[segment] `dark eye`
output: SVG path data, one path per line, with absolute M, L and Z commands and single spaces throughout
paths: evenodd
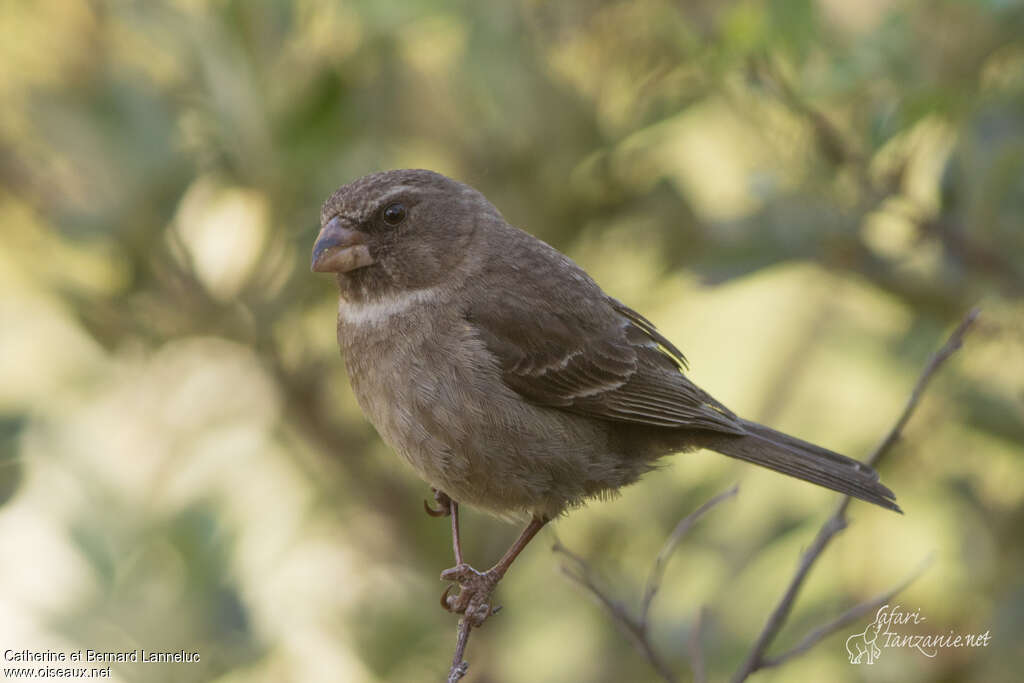
M 397 202 L 389 205 L 385 208 L 382 214 L 383 220 L 388 224 L 395 227 L 405 219 L 407 211 L 403 204 Z

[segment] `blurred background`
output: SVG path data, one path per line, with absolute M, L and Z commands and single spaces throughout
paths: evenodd
M 992 632 L 989 647 L 922 654 L 888 649 L 871 668 L 848 663 L 844 639 L 868 626 L 869 617 L 758 681 L 1019 681 L 1024 633 L 1024 59 L 1024 3 L 1012 0 L 511 1 L 433 0 L 152 2 L 41 0 L 0 5 L 0 380 L 0 646 L 13 649 L 198 650 L 199 664 L 113 666 L 116 681 L 433 681 L 447 673 L 456 620 L 438 607 L 438 572 L 452 564 L 447 523 L 422 514 L 429 489 L 377 437 L 354 403 L 335 341 L 334 281 L 308 272 L 321 202 L 339 185 L 373 170 L 429 167 L 477 186 L 512 221 L 570 254 L 612 294 L 651 318 L 690 358 L 693 378 L 737 412 L 862 459 L 893 423 L 929 355 L 973 304 L 984 310 L 976 329 L 937 378 L 882 472 L 906 516 L 854 503 L 851 526 L 824 555 L 772 652 L 780 652 L 847 607 L 891 588 L 932 556 L 931 568 L 896 600 L 928 619 L 907 633 Z M 651 615 L 653 643 L 680 678 L 688 678 L 687 643 L 702 605 L 707 608 L 703 645 L 710 680 L 725 679 L 739 666 L 836 495 L 709 453 L 677 457 L 614 500 L 594 504 L 555 524 L 524 554 L 498 592 L 506 609 L 470 640 L 470 681 L 659 680 L 595 601 L 561 575 L 554 537 L 590 562 L 614 597 L 637 606 L 652 559 L 678 519 L 737 481 L 741 492 L 700 522 L 673 557 Z M 469 562 L 493 563 L 519 529 L 469 510 L 462 519 Z

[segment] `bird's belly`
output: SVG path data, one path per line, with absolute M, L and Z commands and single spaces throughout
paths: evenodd
M 346 362 L 358 402 L 385 442 L 413 466 L 421 477 L 456 500 L 501 514 L 520 512 L 554 514 L 584 498 L 633 481 L 648 467 L 642 460 L 611 450 L 607 431 L 599 424 L 552 409 L 529 405 L 504 384 L 494 363 L 478 341 L 467 335 L 448 335 L 443 343 L 418 344 L 413 334 L 406 338 L 376 339 L 372 353 L 362 353 L 358 343 L 346 349 Z

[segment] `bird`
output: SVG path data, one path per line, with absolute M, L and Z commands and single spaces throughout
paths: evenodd
M 337 338 L 354 395 L 381 438 L 433 488 L 439 507 L 427 511 L 451 516 L 455 566 L 440 575 L 462 587 L 458 596 L 442 595 L 442 606 L 481 622 L 492 612 L 488 597 L 516 557 L 546 523 L 592 499 L 607 497 L 654 469 L 659 457 L 704 448 L 900 512 L 894 495 L 867 464 L 738 416 L 689 379 L 686 357 L 650 320 L 606 293 L 579 265 L 547 243 L 510 224 L 484 195 L 468 185 L 427 169 L 400 169 L 372 173 L 341 186 L 322 204 L 320 228 L 312 250 L 312 271 L 334 274 L 339 292 Z M 502 558 L 484 573 L 464 562 L 458 530 L 459 503 L 505 517 L 527 517 L 530 522 Z

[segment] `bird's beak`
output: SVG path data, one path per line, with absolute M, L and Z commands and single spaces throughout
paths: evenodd
M 331 272 L 342 273 L 373 264 L 374 260 L 366 243 L 366 233 L 343 226 L 339 217 L 334 217 L 323 226 L 313 246 L 311 270 L 315 272 Z

